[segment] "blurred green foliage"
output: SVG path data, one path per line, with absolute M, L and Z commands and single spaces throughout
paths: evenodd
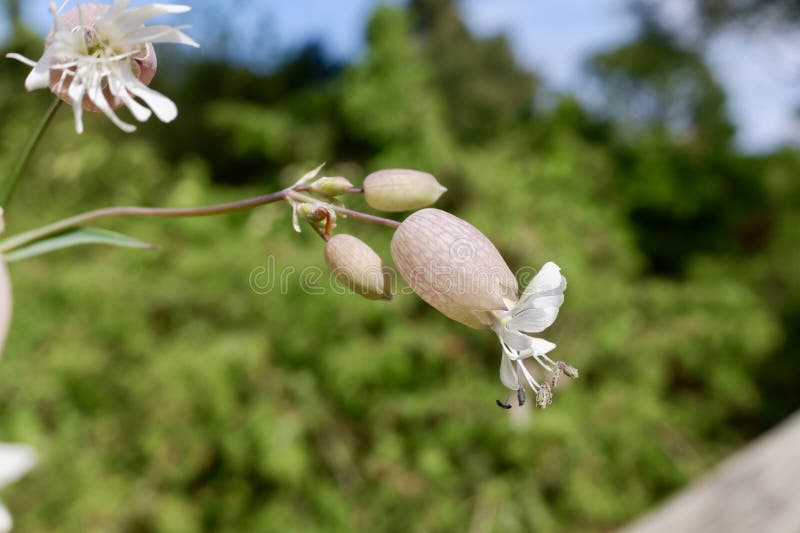
M 557 354 L 581 369 L 581 378 L 558 389 L 553 406 L 545 412 L 499 411 L 499 348 L 492 334 L 451 323 L 412 295 L 400 295 L 390 304 L 363 301 L 355 295 L 305 294 L 300 276 L 303 267 L 325 268 L 319 240 L 310 231 L 295 235 L 285 206 L 268 206 L 248 213 L 202 219 L 113 221 L 106 226 L 163 246 L 159 253 L 92 248 L 70 250 L 12 265 L 16 318 L 0 373 L 0 439 L 33 444 L 42 456 L 37 469 L 3 495 L 23 531 L 602 531 L 623 523 L 704 471 L 724 456 L 798 407 L 800 289 L 793 277 L 800 265 L 800 153 L 789 149 L 760 157 L 742 155 L 731 143 L 731 127 L 724 114 L 724 95 L 696 54 L 652 33 L 594 60 L 597 82 L 608 89 L 606 111 L 623 101 L 652 100 L 658 113 L 635 125 L 613 114 L 592 115 L 568 96 L 535 116 L 531 110 L 535 78 L 515 68 L 503 40 L 476 41 L 444 3 L 418 1 L 408 9 L 380 8 L 371 19 L 367 55 L 351 66 L 330 65 L 316 46 L 301 51 L 273 74 L 258 75 L 214 61 L 196 61 L 170 78 L 166 58 L 157 84 L 177 100 L 182 114 L 174 125 L 150 122 L 128 137 L 97 116 L 87 117 L 87 134 L 77 137 L 67 112 L 59 116 L 5 217 L 12 234 L 93 207 L 120 204 L 177 206 L 215 203 L 275 190 L 323 160 L 334 162 L 325 173 L 357 180 L 378 167 L 400 166 L 431 170 L 450 191 L 439 203 L 490 235 L 514 270 L 556 260 L 570 282 L 561 316 L 545 337 L 558 343 Z M 5 68 L 0 74 L 0 169 L 10 168 L 23 140 L 46 106 L 50 95 L 22 93 L 23 67 Z M 389 230 L 343 220 L 340 230 L 357 233 L 388 259 Z M 249 282 L 261 266 L 292 273 L 285 290 L 253 291 Z M 20 30 L 7 48 L 37 55 L 39 41 Z

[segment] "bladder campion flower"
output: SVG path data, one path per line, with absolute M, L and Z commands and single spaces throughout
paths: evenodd
M 131 0 L 114 0 L 112 4 L 88 3 L 80 4 L 61 15 L 52 2 L 50 8 L 54 17 L 54 25 L 45 42 L 45 50 L 38 63 L 18 54 L 6 55 L 34 68 L 25 81 L 25 87 L 29 91 L 48 87 L 63 100 L 73 106 L 76 132 L 83 133 L 82 110 L 101 112 L 123 131 L 133 132 L 136 128 L 120 119 L 113 110 L 125 105 L 139 122 L 144 122 L 154 113 L 162 122 L 170 122 L 177 117 L 177 107 L 170 99 L 148 87 L 156 72 L 157 61 L 153 43 L 178 43 L 198 47 L 197 43 L 181 31 L 187 26 L 143 25 L 147 20 L 160 15 L 182 13 L 190 10 L 190 6 L 155 4 L 127 8 Z
M 543 408 L 551 403 L 552 391 L 562 374 L 571 378 L 577 377 L 578 371 L 565 363 L 553 361 L 548 355 L 557 345 L 532 335 L 552 325 L 564 300 L 566 280 L 555 263 L 546 262 L 519 298 L 517 281 L 491 241 L 472 225 L 444 211 L 428 208 L 411 214 L 396 231 L 391 244 L 392 257 L 401 275 L 421 298 L 448 317 L 475 329 L 490 328 L 498 335 L 502 348 L 500 379 L 509 390 L 516 391 L 520 406 L 525 402 L 524 383 L 535 393 L 537 406 Z M 529 358 L 537 362 L 548 375 L 549 380 L 538 381 L 524 363 Z M 497 401 L 502 407 L 510 408 L 510 404 Z
M 0 488 L 1 488 L 17 480 L 30 470 L 34 465 L 36 461 L 36 456 L 34 451 L 29 447 L 24 445 L 0 443 Z M 0 503 L 0 533 L 6 533 L 12 530 L 13 521 L 10 513 L 6 507 Z

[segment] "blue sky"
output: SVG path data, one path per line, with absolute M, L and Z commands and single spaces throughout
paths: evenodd
M 552 89 L 580 91 L 582 84 L 582 65 L 588 54 L 628 40 L 635 31 L 635 22 L 625 9 L 626 0 L 462 0 L 463 12 L 468 26 L 479 35 L 504 34 L 508 36 L 519 63 L 540 73 Z M 715 40 L 708 49 L 708 62 L 729 93 L 729 108 L 740 129 L 739 143 L 751 150 L 767 149 L 785 141 L 800 146 L 800 125 L 795 114 L 800 98 L 800 38 L 778 40 L 769 35 L 743 36 L 732 33 Z M 237 24 L 254 28 L 265 50 L 280 51 L 295 48 L 312 39 L 322 41 L 332 57 L 344 59 L 357 58 L 364 48 L 363 29 L 370 13 L 382 0 L 229 0 L 240 6 Z M 25 0 L 24 5 L 26 21 L 44 33 L 50 23 L 46 0 Z M 663 4 L 677 19 L 691 15 L 681 10 L 682 0 L 663 0 Z M 183 1 L 198 8 L 211 7 L 211 0 Z M 251 17 L 253 6 L 264 13 L 265 17 Z M 203 36 L 190 31 L 201 43 Z M 270 39 L 263 45 L 264 34 Z M 8 30 L 0 25 L 0 33 Z M 388 0 L 399 4 L 403 0 Z M 142 0 L 133 3 L 148 3 Z

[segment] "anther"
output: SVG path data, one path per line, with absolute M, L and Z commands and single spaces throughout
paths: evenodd
M 554 389 L 558 386 L 562 372 L 561 367 L 557 366 L 553 373 L 553 375 L 551 381 L 551 385 L 552 389 Z
M 579 377 L 579 371 L 575 368 L 562 361 L 557 363 L 558 369 L 565 375 L 570 378 L 575 379 Z
M 501 402 L 500 400 L 496 400 L 497 405 L 502 408 L 508 410 L 512 409 L 512 405 L 505 403 Z
M 526 400 L 526 394 L 523 388 L 521 387 L 517 390 L 517 394 L 518 404 L 521 407 L 525 404 Z
M 537 392 L 536 399 L 536 404 L 538 408 L 543 409 L 552 403 L 552 392 L 549 384 L 545 382 L 541 384 L 540 388 Z

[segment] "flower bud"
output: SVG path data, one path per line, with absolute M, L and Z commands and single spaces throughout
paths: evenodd
M 337 279 L 351 290 L 371 300 L 383 299 L 392 300 L 391 288 L 392 282 L 390 272 L 384 265 L 380 257 L 366 244 L 356 237 L 346 234 L 337 234 L 328 240 L 325 247 L 325 258 L 328 265 Z
M 332 197 L 344 194 L 351 190 L 353 187 L 352 183 L 344 177 L 323 177 L 311 184 L 310 187 L 311 192 L 323 195 L 323 196 Z
M 481 232 L 468 223 L 442 210 L 428 208 L 413 213 L 397 228 L 391 244 L 391 253 L 397 269 L 416 294 L 447 317 L 477 329 L 489 327 L 492 322 L 490 311 L 507 309 L 506 299 L 516 300 L 518 287 L 516 279 L 495 247 Z
M 434 203 L 447 189 L 437 182 L 434 176 L 428 173 L 413 170 L 399 169 L 389 169 L 375 172 L 366 177 L 363 185 L 366 202 L 372 207 L 381 211 L 394 212 L 414 210 L 426 207 Z
M 304 219 L 310 223 L 319 230 L 324 232 L 328 236 L 337 225 L 337 218 L 336 211 L 322 204 L 314 204 L 306 202 L 305 203 L 297 204 L 295 208 L 294 213 L 298 219 L 293 221 L 296 231 L 299 231 L 299 223 L 299 219 Z

